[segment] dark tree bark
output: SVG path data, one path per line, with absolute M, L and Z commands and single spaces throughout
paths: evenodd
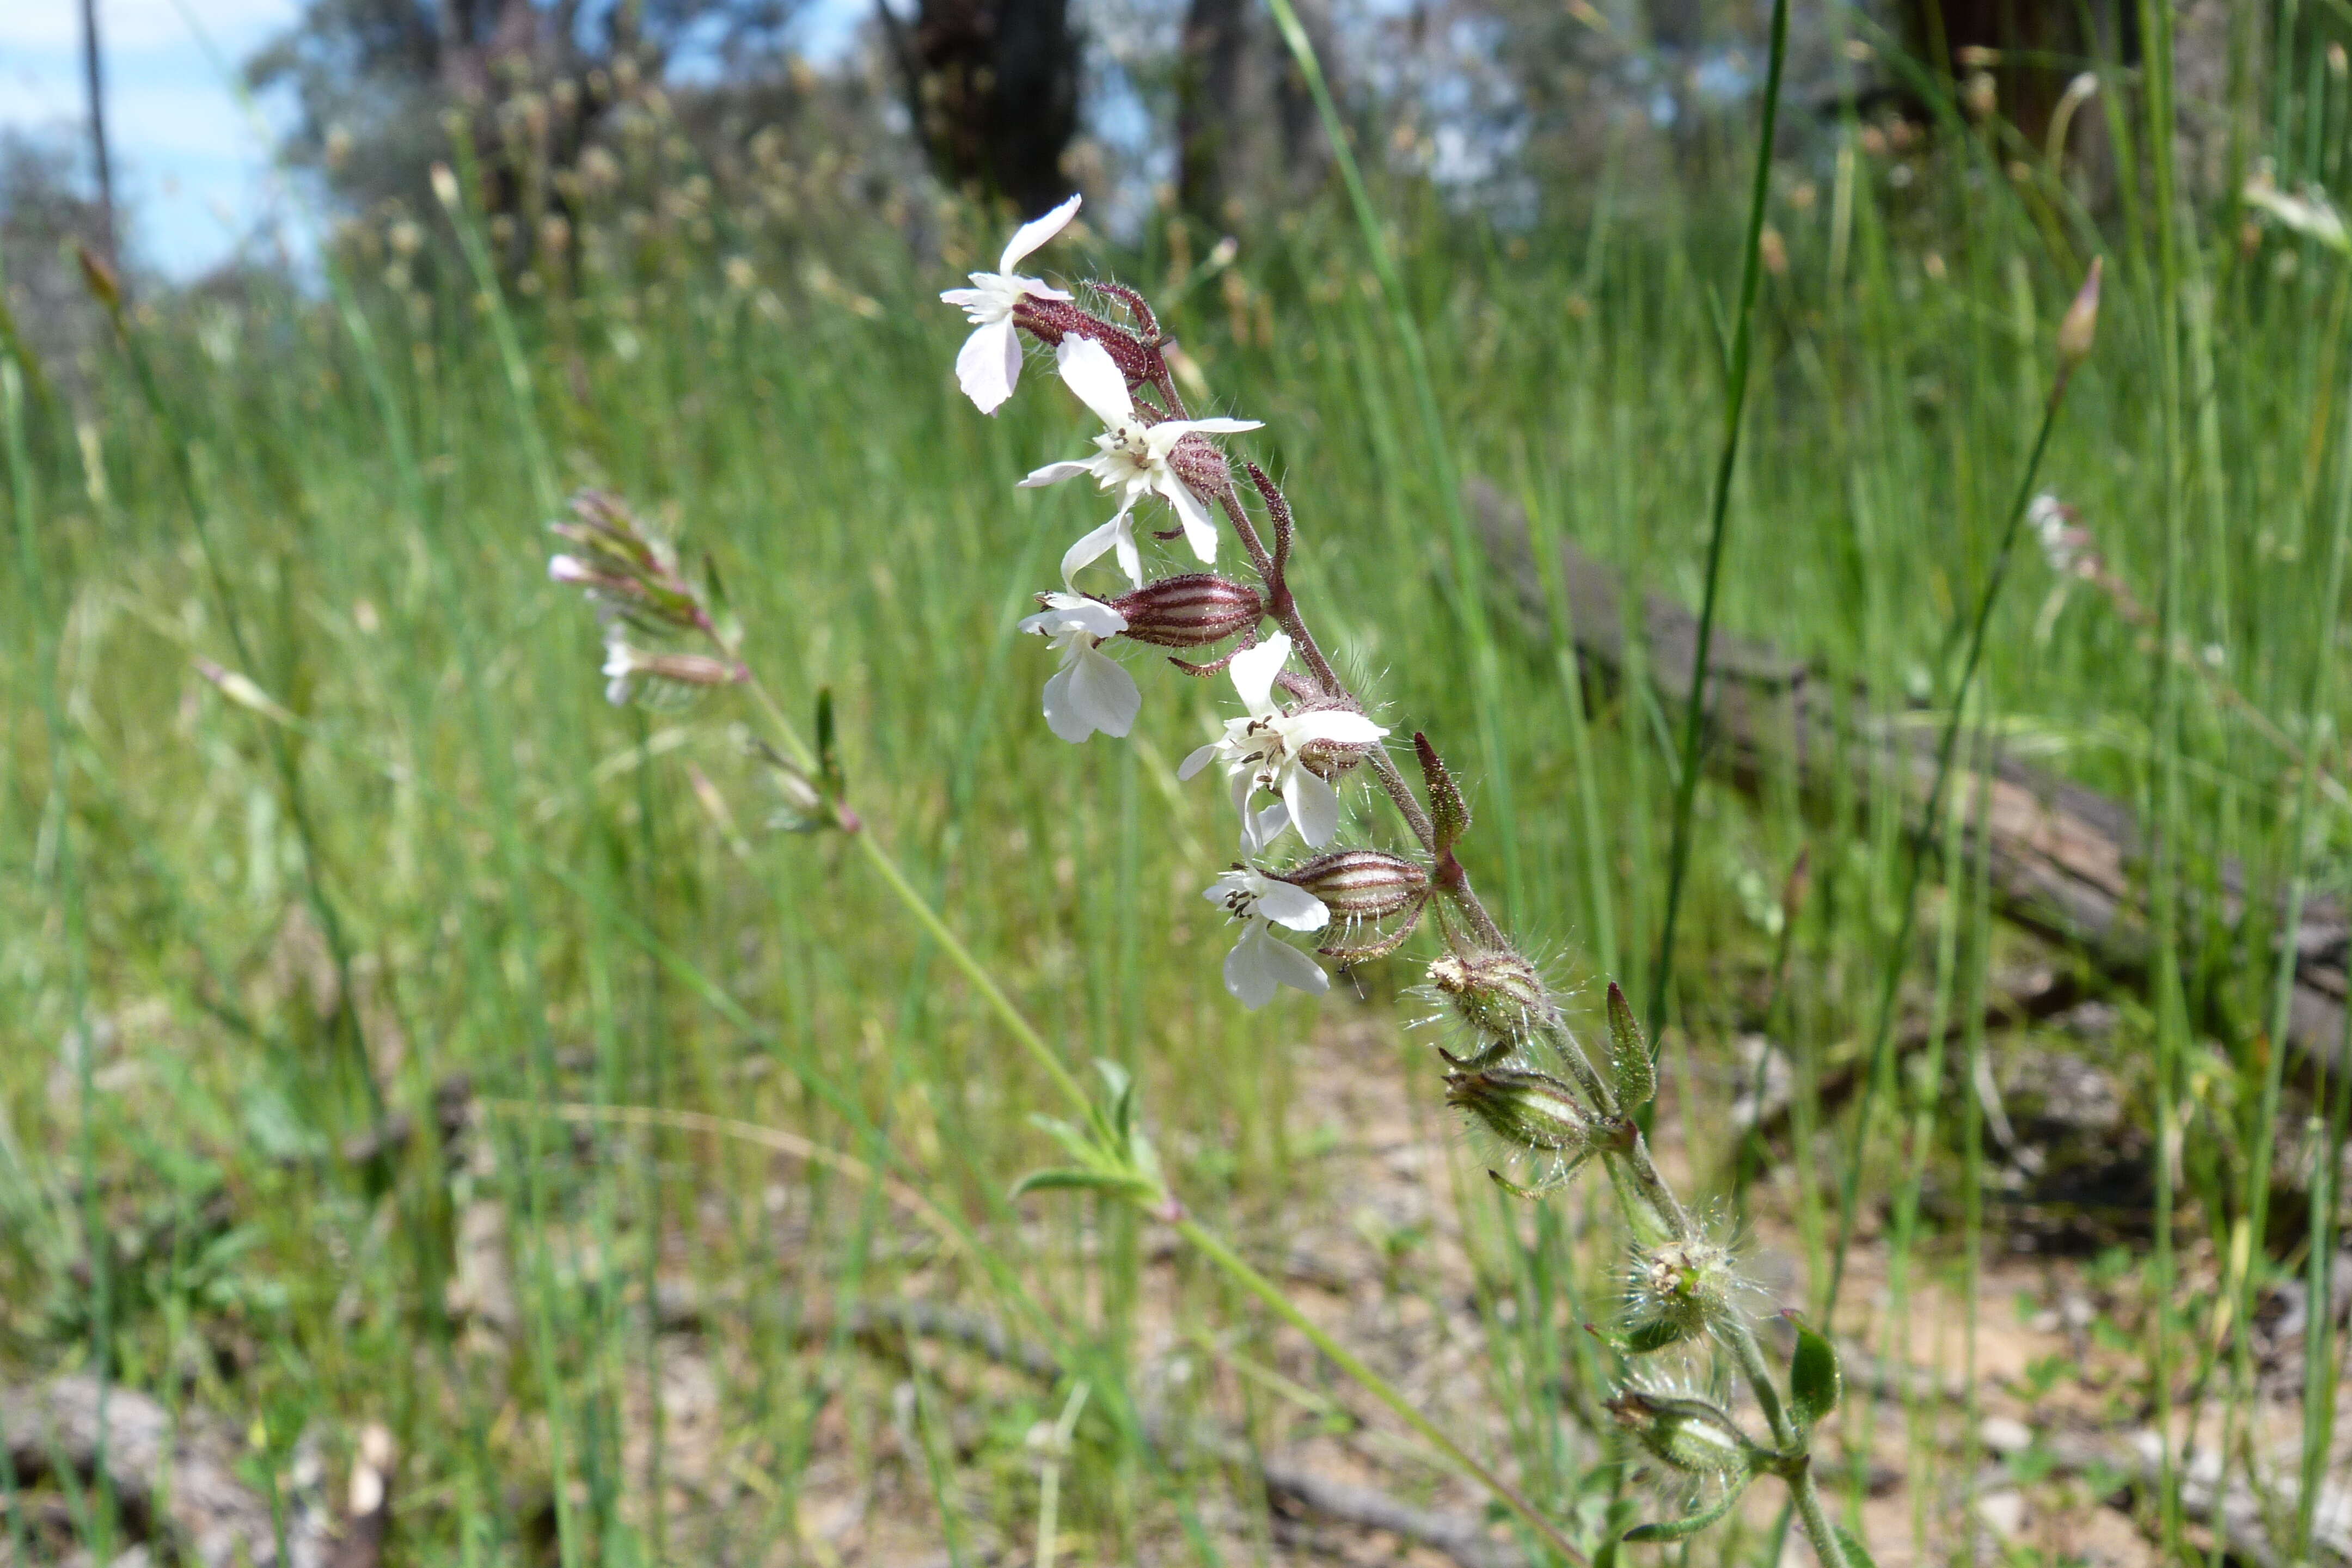
M 1079 41 L 1069 24 L 1066 0 L 923 0 L 910 37 L 898 36 L 913 117 L 936 173 L 948 184 L 1009 200 L 1025 217 L 1045 210 L 1068 195 L 1073 186 L 1061 163 L 1076 125 Z
M 1183 36 L 1179 89 L 1179 196 L 1186 214 L 1213 228 L 1240 228 L 1253 213 L 1280 210 L 1309 196 L 1322 182 L 1328 156 L 1317 110 L 1303 78 L 1262 0 L 1191 0 Z M 1334 66 L 1326 0 L 1293 0 L 1300 21 L 1328 73 Z

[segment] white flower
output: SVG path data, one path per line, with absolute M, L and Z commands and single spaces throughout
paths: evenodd
M 1095 477 L 1101 490 L 1118 494 L 1118 511 L 1111 521 L 1084 536 L 1066 553 L 1062 564 L 1066 583 L 1082 567 L 1116 549 L 1120 566 L 1139 587 L 1143 582 L 1140 559 L 1132 531 L 1131 510 L 1147 494 L 1158 493 L 1171 505 L 1195 553 L 1203 563 L 1213 562 L 1218 536 L 1207 506 L 1174 471 L 1169 458 L 1181 439 L 1190 434 L 1231 434 L 1259 428 L 1259 422 L 1227 419 L 1167 420 L 1147 425 L 1139 416 L 1124 375 L 1105 348 L 1094 339 L 1073 336 L 1064 338 L 1056 353 L 1060 376 L 1108 427 L 1095 440 L 1099 453 L 1088 460 L 1056 462 L 1039 468 L 1020 482 L 1024 488 L 1041 487 L 1084 475 Z
M 616 706 L 627 705 L 635 693 L 636 678 L 646 671 L 645 655 L 624 640 L 616 629 L 606 639 L 607 658 L 601 671 L 607 679 L 606 694 L 608 703 Z
M 1247 717 L 1227 720 L 1223 737 L 1192 752 L 1179 769 L 1179 779 L 1190 779 L 1213 760 L 1225 763 L 1242 824 L 1242 845 L 1246 856 L 1260 855 L 1286 827 L 1296 826 L 1310 848 L 1327 845 L 1338 827 L 1340 803 L 1337 790 L 1306 766 L 1301 753 L 1312 744 L 1370 745 L 1388 733 L 1362 714 L 1333 709 L 1285 714 L 1273 700 L 1273 681 L 1290 654 L 1291 642 L 1286 634 L 1277 634 L 1266 642 L 1234 654 L 1229 668 L 1235 688 L 1248 710 Z M 1276 803 L 1259 813 L 1252 810 L 1253 796 L 1261 790 L 1278 797 Z
M 1126 619 L 1109 605 L 1076 594 L 1045 595 L 1047 608 L 1021 621 L 1020 630 L 1049 636 L 1062 655 L 1062 665 L 1045 688 L 1044 713 L 1053 732 L 1068 742 L 1083 742 L 1098 730 L 1116 738 L 1127 736 L 1139 710 L 1140 695 L 1131 676 L 1118 664 L 1098 651 L 1099 642 L 1126 629 Z
M 1022 362 L 1022 350 L 1012 316 L 1023 298 L 1068 301 L 1070 295 L 1034 279 L 1015 275 L 1013 268 L 1064 228 L 1078 209 L 1081 198 L 1076 195 L 1053 211 L 1021 226 L 1005 247 L 997 272 L 970 274 L 973 288 L 942 291 L 941 301 L 963 309 L 975 329 L 960 352 L 955 366 L 961 386 L 983 414 L 993 414 L 1009 397 L 1017 383 Z
M 1279 985 L 1287 985 L 1314 995 L 1328 990 L 1328 977 L 1311 957 L 1273 935 L 1273 923 L 1301 931 L 1320 930 L 1328 923 L 1328 912 L 1322 902 L 1306 890 L 1244 868 L 1224 872 L 1202 895 L 1244 924 L 1244 932 L 1223 963 L 1223 976 L 1228 991 L 1247 1008 L 1255 1010 L 1271 1000 Z

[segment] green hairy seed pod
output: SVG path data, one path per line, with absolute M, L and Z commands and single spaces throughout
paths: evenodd
M 1695 1474 L 1727 1474 L 1751 1471 L 1765 1453 L 1745 1436 L 1727 1414 L 1707 1401 L 1627 1390 L 1607 1404 L 1612 1416 L 1654 1455 L 1674 1468 Z
M 1447 1079 L 1447 1103 L 1470 1113 L 1505 1142 L 1517 1147 L 1574 1156 L 1590 1152 L 1595 1131 L 1593 1121 L 1567 1085 L 1542 1073 L 1500 1068 L 1450 1074 Z
M 1548 990 L 1535 968 L 1514 952 L 1489 952 L 1466 954 L 1449 954 L 1435 961 L 1428 972 L 1428 982 L 1451 1003 L 1465 1023 L 1483 1037 L 1516 1040 L 1524 1037 L 1554 1015 Z

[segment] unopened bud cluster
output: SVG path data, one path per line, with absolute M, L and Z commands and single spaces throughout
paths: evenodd
M 1628 1389 L 1609 1402 L 1607 1407 L 1616 1421 L 1652 1454 L 1676 1470 L 1703 1475 L 1727 1475 L 1751 1472 L 1771 1456 L 1750 1441 L 1725 1412 L 1706 1400 Z
M 548 563 L 551 581 L 583 590 L 605 624 L 607 698 L 618 705 L 644 691 L 673 695 L 743 680 L 749 672 L 733 658 L 638 645 L 631 636 L 657 640 L 690 637 L 725 645 L 701 590 L 680 572 L 674 551 L 615 497 L 586 489 L 572 498 L 571 520 L 550 525 L 573 550 L 553 555 Z

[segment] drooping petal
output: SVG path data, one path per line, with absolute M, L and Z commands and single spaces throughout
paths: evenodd
M 959 384 L 982 413 L 992 415 L 1009 398 L 1017 382 L 1022 357 L 1017 331 L 1010 318 L 977 327 L 966 341 L 957 357 L 956 369 Z
M 1163 471 L 1153 486 L 1171 505 L 1197 557 L 1204 563 L 1214 563 L 1218 539 L 1215 525 L 1205 506 L 1191 488 L 1172 472 Z
M 1220 747 L 1218 743 L 1213 742 L 1198 748 L 1189 754 L 1179 766 L 1177 776 L 1181 782 L 1187 782 L 1196 775 L 1219 755 Z
M 1236 690 L 1253 715 L 1263 716 L 1272 712 L 1271 693 L 1275 679 L 1289 657 L 1292 643 L 1286 633 L 1277 633 L 1265 642 L 1235 653 L 1228 668 Z
M 1095 728 L 1071 690 L 1076 667 L 1075 661 L 1065 664 L 1045 685 L 1043 710 L 1050 730 L 1057 737 L 1072 743 L 1080 743 L 1088 739 Z
M 1076 657 L 1068 667 L 1066 694 L 1082 717 L 1096 729 L 1117 739 L 1126 737 L 1139 712 L 1140 694 L 1133 677 L 1118 663 L 1089 644 L 1081 643 L 1076 649 Z
M 1319 710 L 1288 716 L 1279 722 L 1286 740 L 1294 750 L 1318 742 L 1355 745 L 1372 744 L 1389 732 L 1364 715 L 1342 710 Z
M 1295 931 L 1306 931 L 1321 929 L 1328 923 L 1328 910 L 1320 900 L 1303 889 L 1273 879 L 1253 874 L 1255 898 L 1252 911 L 1263 918 Z
M 1246 921 L 1244 932 L 1223 962 L 1223 980 L 1229 993 L 1247 1009 L 1255 1011 L 1272 1000 L 1280 983 L 1265 952 L 1269 945 L 1277 945 L 1270 936 L 1270 929 L 1263 921 Z
M 1094 475 L 1097 471 L 1093 463 L 1085 461 L 1056 461 L 1037 468 L 1019 481 L 1017 488 L 1040 488 L 1075 478 Z
M 1020 226 L 1009 241 L 1002 256 L 999 271 L 1009 274 L 1024 260 L 1062 230 L 1079 209 L 1083 198 L 1075 195 L 1051 211 Z
M 1144 583 L 1139 544 L 1134 536 L 1131 511 L 1123 510 L 1115 521 L 1118 527 L 1116 542 L 1118 562 L 1137 589 L 1142 588 Z
M 1284 769 L 1281 794 L 1292 821 L 1309 847 L 1320 848 L 1329 841 L 1338 828 L 1341 802 L 1334 787 L 1305 768 L 1295 764 Z
M 1122 513 L 1081 537 L 1066 552 L 1060 565 L 1066 583 L 1073 582 L 1077 572 L 1113 550 L 1121 550 L 1123 567 L 1128 556 L 1135 552 L 1128 514 Z M 1129 574 L 1140 584 L 1139 569 Z
M 1262 920 L 1250 920 L 1245 931 L 1225 961 L 1224 978 L 1229 992 L 1248 1009 L 1255 1010 L 1271 1001 L 1277 987 L 1285 985 L 1318 995 L 1328 990 L 1328 978 L 1310 957 L 1274 937 L 1270 927 Z
M 1125 376 L 1102 344 L 1093 339 L 1072 335 L 1064 337 L 1057 350 L 1057 369 L 1062 378 L 1081 401 L 1108 426 L 1132 418 L 1134 410 Z

